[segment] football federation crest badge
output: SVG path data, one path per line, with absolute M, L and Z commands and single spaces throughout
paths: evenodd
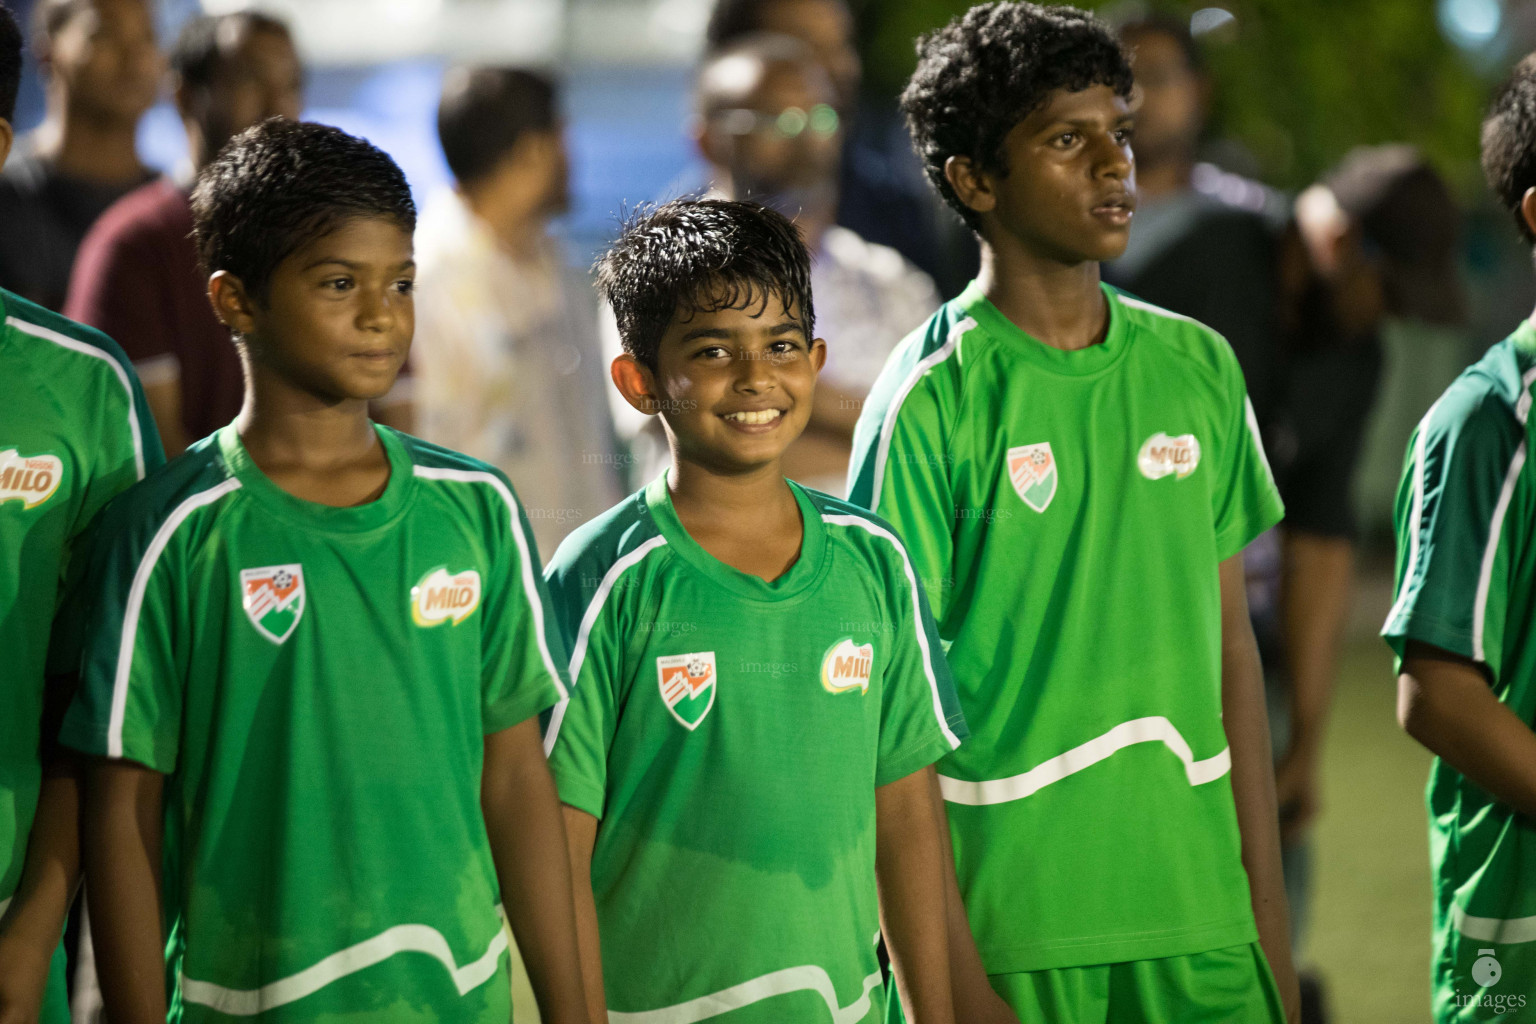
M 873 659 L 873 644 L 856 645 L 851 638 L 843 638 L 831 646 L 824 655 L 821 673 L 821 683 L 828 693 L 839 694 L 858 689 L 861 695 L 867 693 L 870 683 Z
M 656 663 L 661 697 L 671 714 L 689 731 L 695 730 L 712 709 L 716 693 L 716 661 L 714 651 L 658 657 Z
M 1147 439 L 1138 453 L 1137 463 L 1141 473 L 1149 479 L 1155 480 L 1171 475 L 1176 475 L 1177 479 L 1184 479 L 1194 472 L 1200 460 L 1201 448 L 1197 439 L 1192 433 L 1170 438 L 1166 433 L 1160 432 Z
M 1044 512 L 1053 499 L 1057 489 L 1058 477 L 1056 462 L 1049 442 L 1010 448 L 1007 453 L 1007 467 L 1013 487 L 1025 504 L 1036 512 Z
M 24 510 L 33 508 L 48 500 L 58 488 L 63 474 L 62 460 L 50 454 L 22 456 L 17 449 L 0 450 L 0 504 L 13 500 L 21 500 Z
M 471 569 L 450 575 L 445 567 L 439 567 L 426 574 L 418 584 L 411 589 L 411 609 L 413 621 L 419 626 L 432 627 L 451 620 L 456 626 L 476 610 L 481 598 L 481 578 L 478 572 Z
M 295 629 L 304 611 L 306 602 L 302 568 L 299 563 L 242 570 L 240 575 L 244 610 L 249 620 L 260 633 L 275 644 L 283 644 Z

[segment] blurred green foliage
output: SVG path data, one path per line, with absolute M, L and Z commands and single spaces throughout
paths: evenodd
M 1299 188 L 1315 180 L 1355 145 L 1405 141 L 1418 145 L 1465 197 L 1478 191 L 1478 126 L 1492 85 L 1473 68 L 1472 61 L 1445 40 L 1437 24 L 1433 0 L 1230 0 L 1222 4 L 1237 20 L 1201 40 L 1215 84 L 1211 137 L 1233 140 L 1254 157 L 1254 167 L 1240 169 L 1282 188 Z M 915 64 L 914 39 L 971 6 L 963 0 L 870 0 L 861 11 L 868 86 L 882 96 L 898 93 Z M 1182 18 L 1211 3 L 1154 2 L 1129 9 L 1122 0 L 1084 0 L 1079 6 L 1099 11 L 1114 20 L 1150 11 Z

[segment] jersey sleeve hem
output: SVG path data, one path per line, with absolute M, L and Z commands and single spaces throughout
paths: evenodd
M 1399 658 L 1404 657 L 1408 641 L 1417 641 L 1475 661 L 1471 631 L 1432 616 L 1411 611 L 1395 616 L 1386 623 L 1381 634 Z
M 554 771 L 558 796 L 561 802 L 601 820 L 603 816 L 605 791 L 603 787 L 586 779 L 573 776 L 562 771 Z
M 879 760 L 876 771 L 875 784 L 877 788 L 907 777 L 913 773 L 936 763 L 954 749 L 944 736 L 930 736 Z M 956 733 L 962 741 L 966 737 L 963 721 Z
M 119 762 L 132 763 L 164 775 L 172 774 L 176 767 L 174 759 L 168 759 L 125 747 L 121 754 L 115 756 L 109 753 L 108 730 L 106 725 L 83 720 L 71 711 L 64 720 L 58 739 L 62 746 L 83 754 Z
M 1254 516 L 1244 518 L 1216 535 L 1217 561 L 1223 562 L 1241 552 L 1258 537 L 1281 522 L 1284 517 L 1284 507 L 1277 493 L 1270 489 L 1263 497 L 1261 506 Z
M 561 701 L 561 695 L 552 685 L 531 697 L 525 694 L 515 694 L 503 700 L 487 705 L 482 712 L 482 735 L 490 735 L 515 726 L 552 708 Z

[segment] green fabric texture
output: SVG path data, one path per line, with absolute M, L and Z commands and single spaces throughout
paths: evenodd
M 1104 342 L 1074 352 L 1055 349 L 1027 336 L 1000 313 L 974 283 L 896 349 L 860 416 L 850 477 L 850 497 L 894 524 L 907 544 L 934 609 L 973 738 L 939 765 L 967 911 L 989 974 L 1184 955 L 1249 942 L 1256 937 L 1230 782 L 1230 757 L 1221 720 L 1220 566 L 1283 515 L 1235 359 L 1225 341 L 1204 326 L 1104 287 L 1110 321 Z
M 615 1024 L 660 1024 L 707 1019 L 739 1024 L 797 1021 L 879 1021 L 884 1009 L 875 944 L 879 921 L 875 876 L 875 789 L 934 763 L 966 735 L 927 605 L 893 531 L 866 511 L 793 484 L 805 530 L 799 559 L 772 583 L 717 562 L 678 521 L 663 477 L 566 539 L 547 571 L 551 594 L 572 649 L 573 696 L 551 719 L 546 742 L 562 801 L 601 819 L 592 864 L 608 1005 Z
M 482 463 L 379 427 L 391 474 L 379 499 L 350 509 L 309 504 L 276 487 L 251 461 L 231 424 L 109 506 L 91 556 L 91 589 L 97 596 L 79 693 L 65 721 L 63 741 L 89 754 L 128 759 L 165 773 L 165 909 L 174 1020 L 208 1021 L 255 1013 L 271 1021 L 506 1021 L 511 1010 L 499 889 L 479 802 L 485 736 L 537 715 L 563 697 L 564 648 L 551 616 L 528 526 L 506 478 Z
M 1458 378 L 1424 416 L 1410 441 L 1396 504 L 1398 542 L 1395 602 L 1382 631 L 1400 661 L 1411 639 L 1473 660 L 1485 669 L 1494 695 L 1528 726 L 1536 726 L 1536 549 L 1531 546 L 1536 517 L 1536 480 L 1530 464 L 1532 383 L 1536 380 L 1536 327 L 1527 321 Z M 1476 958 L 1476 947 L 1492 948 L 1505 964 L 1503 992 L 1536 993 L 1536 864 L 1536 826 L 1438 758 L 1433 763 L 1426 793 L 1435 898 L 1434 934 L 1438 1017 L 1445 1020 L 1480 1019 L 1481 1006 L 1455 1008 L 1455 996 L 1479 989 L 1461 969 Z
M 5 395 L 0 405 L 0 581 L 0 645 L 5 651 L 6 668 L 0 675 L 0 847 L 0 904 L 15 892 L 42 782 L 39 747 L 45 699 L 44 674 L 72 672 L 80 657 L 74 616 L 55 614 L 74 600 L 80 565 L 75 553 L 79 539 L 105 503 L 164 461 L 161 445 L 136 376 L 121 349 L 104 335 L 0 289 L 0 377 Z

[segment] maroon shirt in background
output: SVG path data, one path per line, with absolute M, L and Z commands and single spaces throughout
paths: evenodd
M 173 356 L 180 373 L 182 424 L 190 441 L 202 438 L 233 420 L 242 405 L 244 385 L 240 361 L 229 333 L 213 314 L 191 236 L 192 222 L 187 193 L 167 178 L 159 178 L 133 191 L 109 207 L 89 231 L 76 254 L 64 315 L 101 330 L 117 341 L 134 363 L 144 365 L 145 384 L 153 384 L 157 375 L 153 361 Z

